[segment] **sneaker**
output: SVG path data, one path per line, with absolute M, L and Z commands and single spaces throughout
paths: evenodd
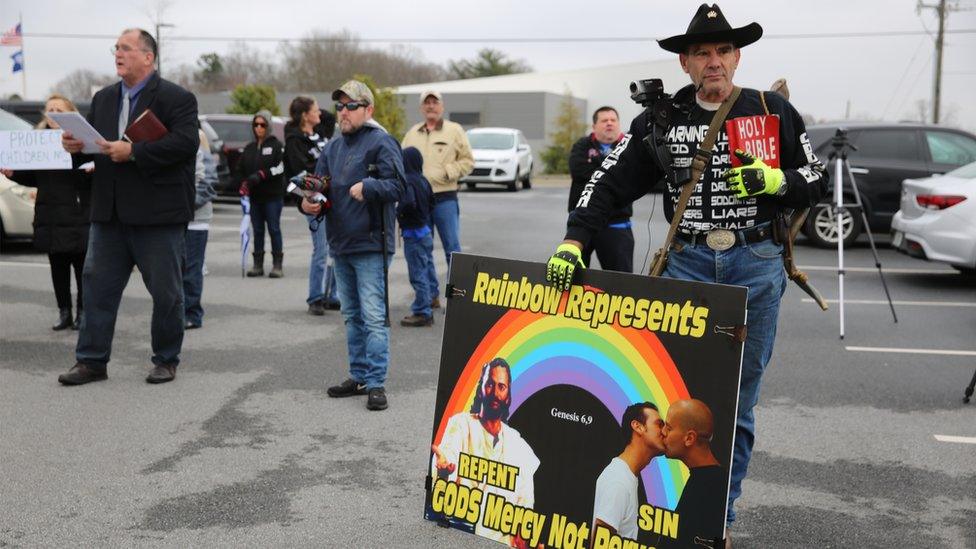
M 367 393 L 365 384 L 360 383 L 352 379 L 347 379 L 339 385 L 329 387 L 327 391 L 328 396 L 335 398 L 339 398 L 363 395 Z
M 402 318 L 400 322 L 401 326 L 414 327 L 424 327 L 433 325 L 433 317 L 415 314 Z
M 315 301 L 309 304 L 307 312 L 309 315 L 318 316 L 323 316 L 325 313 L 325 308 L 322 301 L 318 300 L 320 301 Z
M 368 410 L 378 411 L 380 410 L 384 410 L 388 407 L 388 403 L 384 387 L 375 387 L 377 388 L 370 389 L 368 393 L 368 397 L 366 406 Z
M 434 297 L 431 303 L 431 307 L 432 309 L 436 309 L 441 308 L 441 304 L 439 298 L 440 297 Z

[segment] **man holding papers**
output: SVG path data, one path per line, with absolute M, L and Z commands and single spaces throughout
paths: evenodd
M 94 159 L 95 165 L 91 203 L 91 230 L 83 280 L 85 304 L 76 350 L 76 364 L 58 379 L 64 385 L 78 385 L 106 379 L 119 302 L 134 265 L 138 269 L 153 300 L 151 335 L 153 368 L 145 380 L 152 384 L 174 380 L 184 333 L 184 312 L 181 269 L 184 253 L 184 230 L 193 216 L 195 155 L 198 145 L 196 98 L 188 91 L 159 77 L 153 69 L 158 48 L 152 36 L 142 29 L 126 29 L 113 47 L 116 70 L 122 80 L 95 93 L 87 120 L 104 139 L 98 140 L 99 154 L 83 154 L 84 143 L 66 130 L 61 141 L 77 165 Z M 167 131 L 154 133 L 148 138 L 124 137 L 133 122 L 156 118 Z

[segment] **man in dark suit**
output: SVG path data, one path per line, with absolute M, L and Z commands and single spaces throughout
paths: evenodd
M 91 204 L 91 227 L 87 260 L 83 272 L 85 303 L 76 350 L 76 364 L 58 379 L 64 385 L 78 385 L 106 379 L 119 301 L 133 269 L 136 265 L 153 300 L 151 332 L 154 367 L 146 379 L 151 384 L 174 380 L 184 333 L 184 309 L 182 291 L 182 268 L 186 225 L 193 218 L 195 153 L 199 145 L 196 98 L 188 91 L 159 77 L 154 68 L 158 48 L 151 34 L 138 28 L 124 30 L 114 47 L 116 69 L 121 81 L 95 93 L 87 120 L 105 139 L 98 142 L 102 154 L 82 155 L 83 143 L 65 131 L 62 143 L 77 164 L 93 159 L 95 164 Z M 150 109 L 169 132 L 157 140 L 132 143 L 122 137 L 126 128 L 145 111 Z

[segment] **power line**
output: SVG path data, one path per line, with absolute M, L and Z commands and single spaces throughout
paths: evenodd
M 412 38 L 379 38 L 335 37 L 292 37 L 214 36 L 167 36 L 167 41 L 202 42 L 323 42 L 346 43 L 350 42 L 367 43 L 549 43 L 591 43 L 652 42 L 658 39 L 653 37 L 514 37 L 489 37 L 473 38 L 469 37 L 431 38 L 418 37 Z M 763 39 L 826 39 L 915 36 L 928 35 L 927 31 L 905 31 L 814 33 L 772 34 L 764 35 Z M 72 33 L 34 32 L 22 34 L 26 38 L 97 39 L 116 39 L 118 34 L 94 34 Z M 976 29 L 945 30 L 945 34 L 976 34 Z

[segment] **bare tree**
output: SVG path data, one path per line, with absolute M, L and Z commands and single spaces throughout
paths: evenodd
M 443 78 L 443 72 L 438 65 L 423 61 L 420 51 L 413 48 L 395 47 L 387 51 L 364 47 L 354 34 L 346 30 L 337 33 L 327 34 L 312 31 L 304 41 L 283 43 L 280 48 L 282 60 L 279 76 L 279 88 L 294 90 L 324 90 L 333 89 L 356 74 L 370 74 L 379 86 L 391 86 L 439 80 Z
M 54 84 L 51 89 L 51 93 L 59 93 L 66 96 L 73 101 L 89 101 L 93 95 L 93 91 L 98 89 L 115 81 L 115 77 L 111 75 L 102 73 L 96 73 L 89 69 L 76 69 Z

